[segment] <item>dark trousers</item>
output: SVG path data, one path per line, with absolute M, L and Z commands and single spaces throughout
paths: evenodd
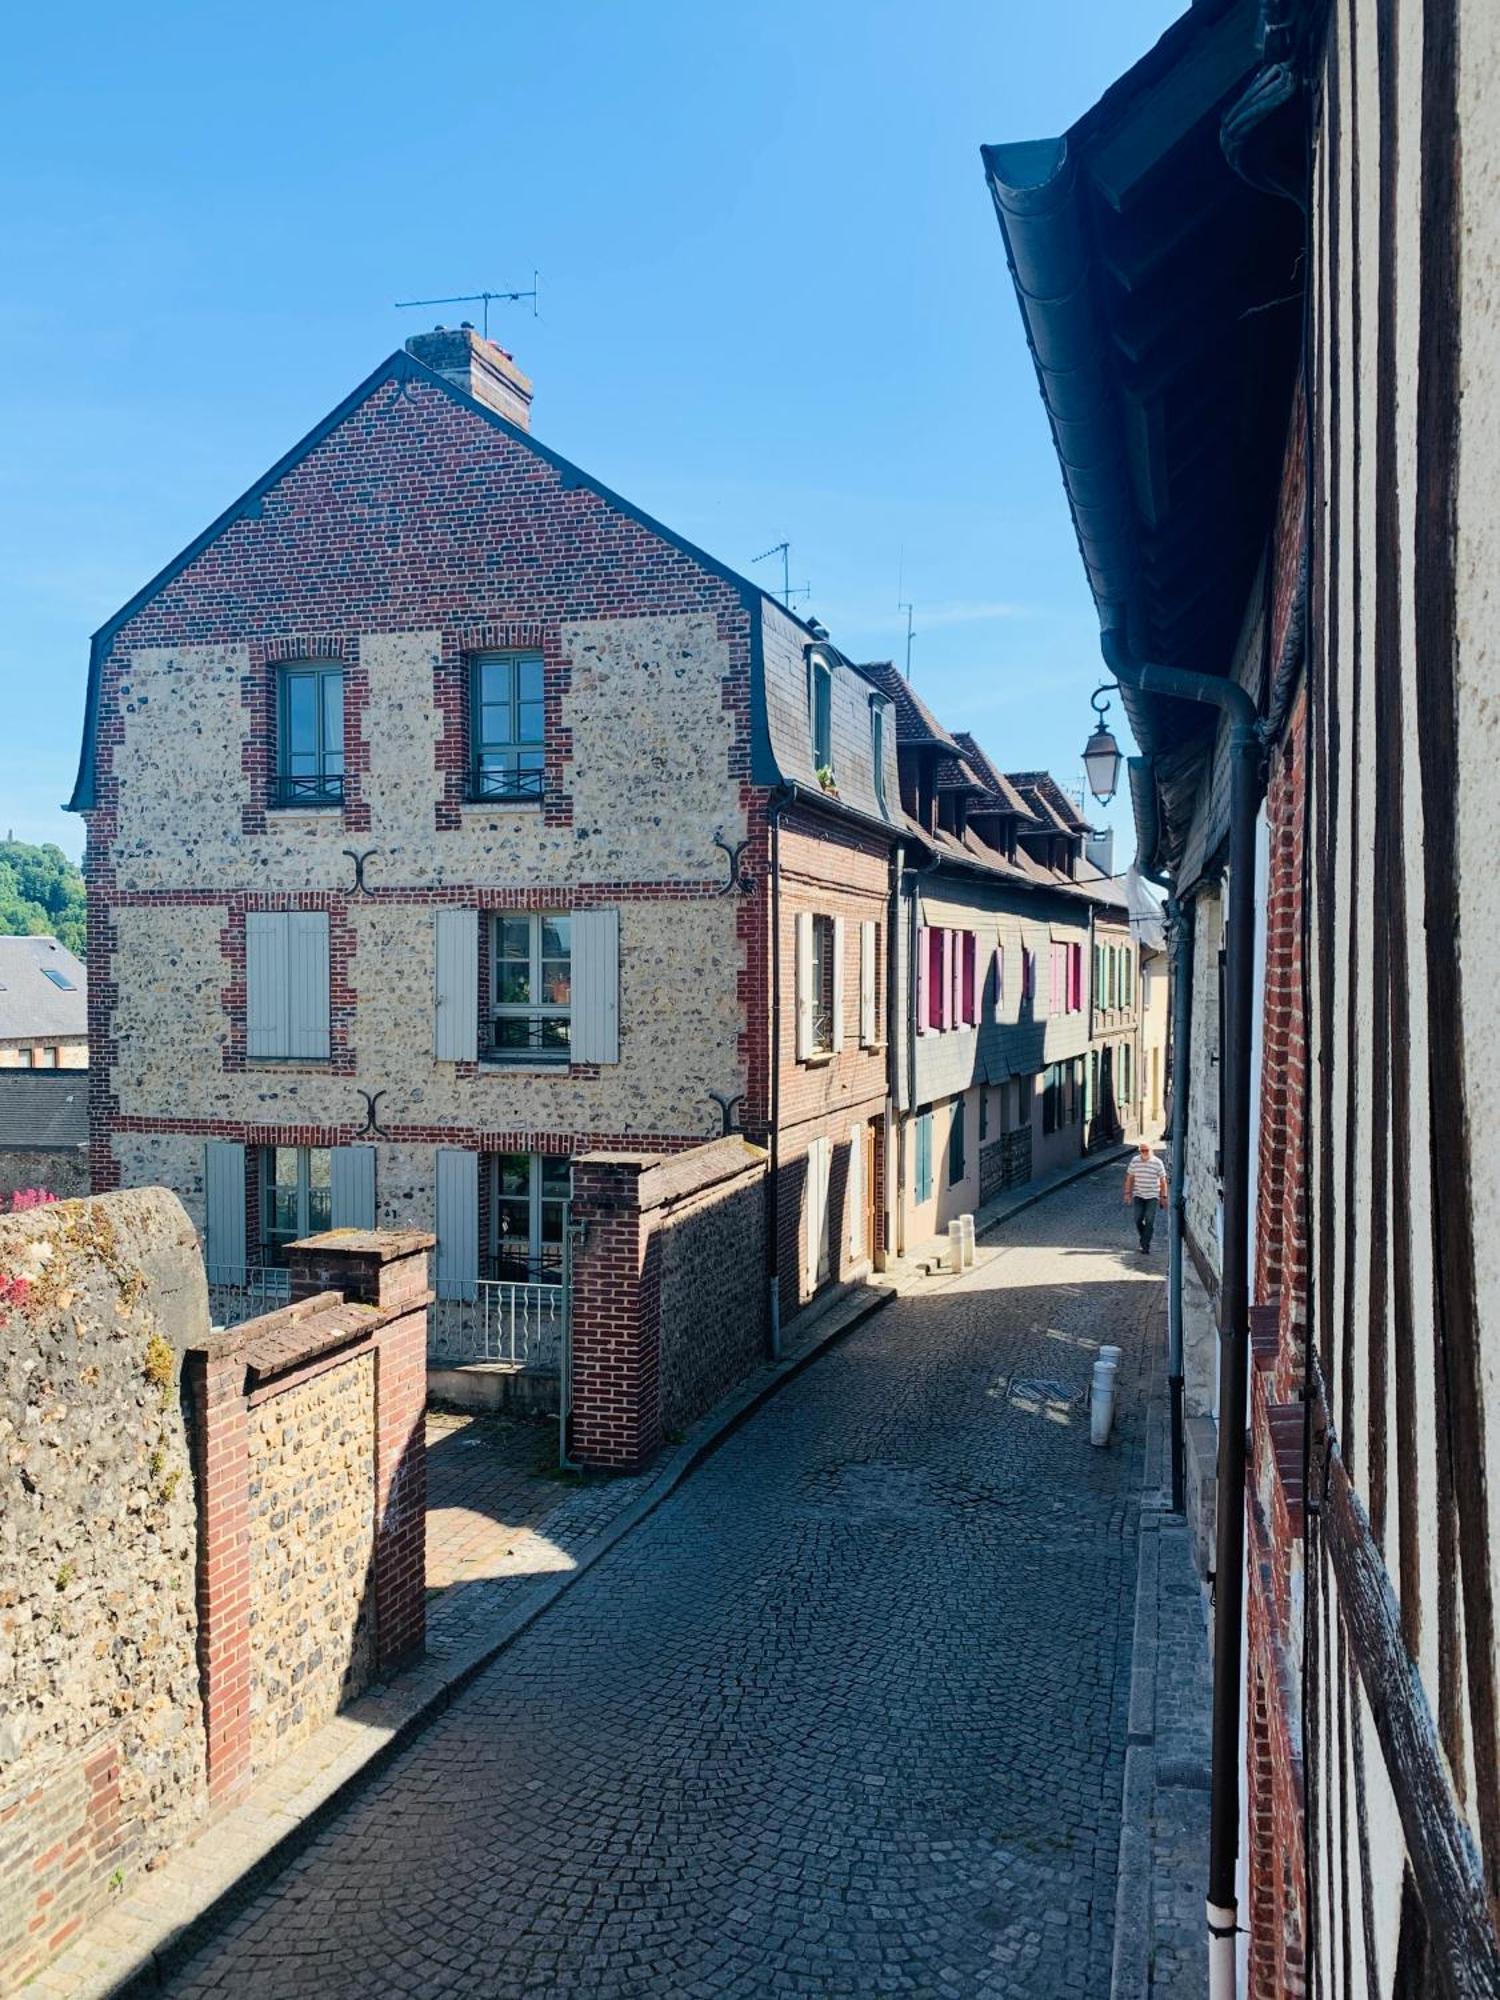
M 1150 1250 L 1158 1204 L 1155 1198 L 1135 1197 L 1133 1201 L 1134 1216 L 1141 1250 Z

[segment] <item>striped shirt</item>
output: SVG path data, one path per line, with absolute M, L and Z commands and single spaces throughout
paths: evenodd
M 1135 1199 L 1159 1199 L 1167 1184 L 1167 1171 L 1162 1161 L 1154 1155 L 1144 1158 L 1137 1153 L 1132 1159 L 1127 1170 L 1127 1193 Z

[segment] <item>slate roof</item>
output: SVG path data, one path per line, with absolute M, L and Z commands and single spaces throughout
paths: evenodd
M 0 1040 L 40 1038 L 81 1039 L 87 1036 L 87 981 L 85 968 L 76 956 L 53 937 L 0 936 Z
M 88 1072 L 84 1069 L 0 1070 L 0 1150 L 53 1150 L 85 1147 L 88 1140 Z
M 1002 802 L 1003 810 L 1023 820 L 1035 820 L 1039 817 L 1026 802 L 1010 780 L 1000 771 L 970 732 L 958 731 L 954 735 L 965 753 L 966 761 L 985 783 L 987 790 Z
M 891 699 L 896 713 L 898 745 L 904 747 L 939 746 L 960 757 L 960 746 L 929 710 L 904 676 L 889 662 L 862 663 L 859 670 Z
M 941 758 L 936 766 L 935 781 L 937 791 L 965 792 L 981 799 L 988 795 L 988 788 L 977 776 L 967 761 L 961 758 L 949 756 Z
M 1084 819 L 1067 794 L 1047 770 L 1009 774 L 1011 784 L 1033 803 L 1047 808 L 1041 816 L 1052 818 L 1063 831 L 1088 833 L 1094 830 Z

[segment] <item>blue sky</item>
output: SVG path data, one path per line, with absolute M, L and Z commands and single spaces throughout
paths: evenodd
M 536 382 L 535 430 L 548 442 L 730 564 L 778 585 L 779 568 L 751 560 L 785 535 L 807 603 L 855 658 L 905 657 L 904 596 L 915 601 L 914 680 L 950 726 L 975 728 L 1002 764 L 1076 777 L 1099 667 L 1097 631 L 979 163 L 979 143 L 1061 130 L 1155 39 L 1181 7 L 1144 0 L 934 0 L 922 9 L 888 0 L 720 0 L 522 0 L 438 9 L 372 4 L 105 7 L 25 9 L 10 24 L 0 96 L 0 355 L 0 830 L 81 851 L 82 823 L 59 810 L 74 776 L 89 633 L 407 335 L 463 309 L 400 314 L 394 300 L 541 282 L 541 309 L 497 307 L 490 326 Z M 1133 847 L 1117 803 L 1121 863 Z

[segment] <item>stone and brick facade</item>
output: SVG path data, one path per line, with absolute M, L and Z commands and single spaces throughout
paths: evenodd
M 564 1265 L 550 1166 L 602 1151 L 656 1158 L 704 1144 L 729 1127 L 780 1155 L 761 1281 L 789 1315 L 818 1287 L 884 1254 L 885 1033 L 816 1076 L 785 1057 L 795 1006 L 795 951 L 783 949 L 773 992 L 774 931 L 810 900 L 843 919 L 851 1031 L 864 924 L 883 968 L 897 796 L 894 728 L 879 734 L 880 689 L 772 599 L 536 442 L 509 358 L 470 333 L 421 336 L 372 376 L 95 637 L 77 807 L 87 815 L 90 900 L 91 1166 L 96 1189 L 160 1181 L 184 1200 L 218 1276 L 282 1261 L 286 1223 L 435 1230 L 439 1313 L 497 1274 L 555 1283 Z M 807 1230 L 805 1154 L 822 1140 L 844 1175 L 856 1127 L 874 1132 L 874 1218 L 811 1283 L 775 1247 Z M 495 725 L 479 680 L 491 661 L 525 709 L 527 782 L 496 794 L 476 746 Z M 312 801 L 289 772 L 294 687 L 315 678 L 338 693 Z M 519 937 L 532 939 L 527 1003 L 506 1015 Z M 780 818 L 784 879 L 771 880 L 772 818 Z

